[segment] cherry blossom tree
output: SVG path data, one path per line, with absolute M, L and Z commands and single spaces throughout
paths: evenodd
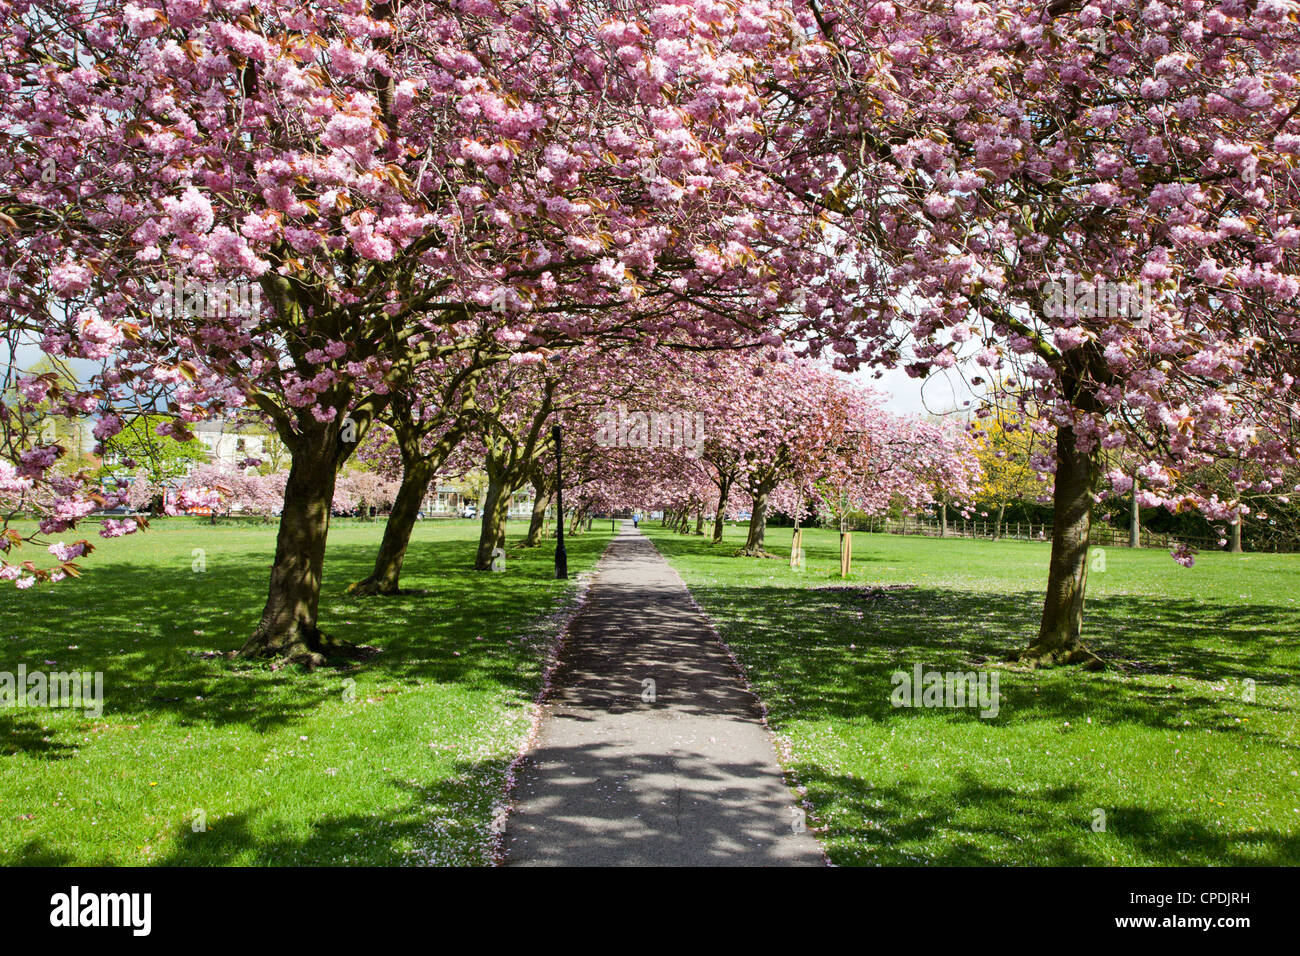
M 796 293 L 805 280 L 836 274 L 817 205 L 777 200 L 771 173 L 779 109 L 755 81 L 769 61 L 797 55 L 798 33 L 778 9 L 755 3 L 741 12 L 706 0 L 662 4 L 640 18 L 617 4 L 536 2 L 426 4 L 212 0 L 208 3 L 0 1 L 0 128 L 8 146 L 0 157 L 3 308 L 49 355 L 102 361 L 106 368 L 70 400 L 83 414 L 100 411 L 101 439 L 120 426 L 118 406 L 171 409 L 170 433 L 184 441 L 193 422 L 253 405 L 269 418 L 292 458 L 265 610 L 242 654 L 282 656 L 312 664 L 348 649 L 315 626 L 335 478 L 375 419 L 424 363 L 482 344 L 458 340 L 458 325 L 490 320 L 494 340 L 509 347 L 623 335 L 634 320 L 641 335 L 765 333 L 777 308 L 796 307 L 812 321 L 838 312 L 835 288 L 800 302 Z M 41 480 L 61 452 L 42 445 L 19 453 L 0 472 L 7 485 Z M 67 528 L 98 502 L 61 478 L 47 529 Z M 798 178 L 816 188 L 830 173 L 812 163 Z
M 64 533 L 113 498 L 34 430 L 37 408 L 96 418 L 95 439 L 110 440 L 133 413 L 168 411 L 161 433 L 186 441 L 193 423 L 253 406 L 272 424 L 292 457 L 266 607 L 243 652 L 317 662 L 348 649 L 315 626 L 330 510 L 339 474 L 377 418 L 427 421 L 394 405 L 434 408 L 439 435 L 459 400 L 420 380 L 429 368 L 595 348 L 741 349 L 712 367 L 723 377 L 743 365 L 764 387 L 739 389 L 706 419 L 720 444 L 705 457 L 717 492 L 680 487 L 678 506 L 723 514 L 735 496 L 753 505 L 748 550 L 760 552 L 771 495 L 809 490 L 852 428 L 844 391 L 813 360 L 826 356 L 837 371 L 900 363 L 917 377 L 950 369 L 1042 416 L 1054 431 L 1052 555 L 1041 627 L 1022 655 L 1032 665 L 1096 660 L 1081 642 L 1091 507 L 1138 477 L 1143 501 L 1233 524 L 1256 497 L 1286 495 L 1297 462 L 1300 131 L 1300 24 L 1289 2 L 930 0 L 673 0 L 641 9 L 611 0 L 455 0 L 442 4 L 130 0 L 0 0 L 0 296 L 12 401 L 0 407 L 0 495 L 41 518 L 35 536 Z M 532 422 L 496 487 L 538 476 L 549 410 Z M 71 571 L 9 559 L 24 537 L 5 522 L 0 575 L 25 587 Z M 81 384 L 16 373 L 20 353 L 94 365 Z M 1231 469 L 1231 488 L 1187 478 L 1213 466 Z M 682 361 L 710 389 L 710 365 Z M 1136 465 L 1107 472 L 1102 451 Z M 123 534 L 138 525 L 108 521 L 101 534 Z
M 849 410 L 854 396 L 852 390 L 822 365 L 770 350 L 764 355 L 734 355 L 718 362 L 712 382 L 714 389 L 700 389 L 706 397 L 704 457 L 717 472 L 717 513 L 726 508 L 722 492 L 738 485 L 750 499 L 752 511 L 744 553 L 762 554 L 770 495 L 784 483 L 807 487 L 828 468 L 834 468 L 833 451 L 847 443 L 845 431 L 852 427 Z
M 335 485 L 332 507 L 339 511 L 366 515 L 370 508 L 386 510 L 392 507 L 398 494 L 399 484 L 377 472 L 363 469 L 348 469 L 340 474 Z
M 430 484 L 472 426 L 477 380 L 488 363 L 479 353 L 459 353 L 423 367 L 391 399 L 381 415 L 390 439 L 380 452 L 386 472 L 398 475 L 399 484 L 371 575 L 348 588 L 352 594 L 390 595 L 399 593 L 401 570 L 414 526 Z
M 486 370 L 479 380 L 471 420 L 472 439 L 463 444 L 458 454 L 467 468 L 473 463 L 483 468 L 488 480 L 481 516 L 481 534 L 475 561 L 476 570 L 490 570 L 494 549 L 504 546 L 507 514 L 515 492 L 529 483 L 554 491 L 554 480 L 550 476 L 554 454 L 552 428 L 570 419 L 590 420 L 590 412 L 618 390 L 627 373 L 619 352 L 610 353 L 600 348 L 582 347 L 548 353 L 527 353 Z M 578 429 L 570 433 L 567 448 L 579 461 L 595 441 L 594 429 Z M 568 487 L 575 487 L 572 474 L 568 475 Z
M 126 505 L 136 512 L 152 508 L 163 499 L 165 492 L 163 488 L 152 480 L 147 472 L 143 469 L 136 472 L 129 481 L 126 497 Z
M 170 509 L 172 514 L 183 514 L 194 508 L 210 509 L 212 514 L 242 513 L 267 516 L 272 515 L 281 505 L 287 476 L 282 473 L 264 475 L 250 469 L 242 470 L 218 463 L 197 465 L 177 483 L 175 500 Z
M 49 538 L 71 531 L 96 511 L 125 504 L 125 490 L 101 487 L 91 462 L 72 463 L 79 449 L 72 448 L 73 439 L 52 425 L 58 421 L 79 422 L 99 403 L 99 389 L 60 373 L 61 362 L 44 371 L 24 371 L 20 356 L 40 349 L 41 340 L 32 327 L 8 317 L 0 325 L 0 456 L 0 579 L 25 590 L 41 583 L 61 581 L 80 574 L 76 559 L 93 553 L 94 547 L 84 538 L 70 544 Z M 133 532 L 145 526 L 143 519 L 103 518 L 98 534 L 106 538 Z M 34 525 L 21 531 L 13 523 L 18 516 L 35 517 Z M 5 287 L 21 281 L 0 271 L 0 298 Z M 101 440 L 107 434 L 106 427 L 96 426 L 94 437 Z M 23 545 L 34 545 L 45 552 L 24 549 Z
M 1099 473 L 1099 451 L 1128 447 L 1140 459 L 1145 501 L 1230 521 L 1241 505 L 1179 484 L 1179 476 L 1213 460 L 1238 460 L 1253 490 L 1277 493 L 1296 452 L 1298 182 L 1294 156 L 1300 153 L 1297 16 L 1288 3 L 1009 2 L 900 3 L 806 0 L 797 12 L 825 56 L 788 95 L 801 105 L 808 140 L 838 157 L 845 176 L 823 199 L 870 238 L 873 257 L 861 306 L 893 320 L 872 346 L 890 350 L 917 376 L 970 363 L 974 384 L 1010 382 L 1021 404 L 1037 408 L 1055 427 L 1052 555 L 1041 627 L 1022 655 L 1031 665 L 1097 661 L 1080 641 L 1093 496 L 1106 481 L 1118 491 L 1130 476 Z
M 813 507 L 842 516 L 851 510 L 877 513 L 898 502 L 915 509 L 930 504 L 939 493 L 966 500 L 980 471 L 966 433 L 885 411 L 883 395 L 857 385 L 818 362 L 797 359 L 776 349 L 758 350 L 679 354 L 637 370 L 632 377 L 643 386 L 628 393 L 628 400 L 649 402 L 657 415 L 684 424 L 698 415 L 698 424 L 673 436 L 692 440 L 622 443 L 632 446 L 627 462 L 599 461 L 596 465 L 611 472 L 605 480 L 606 500 L 656 504 L 670 513 L 678 530 L 702 534 L 706 510 L 714 518 L 714 540 L 719 540 L 725 513 L 747 503 L 751 514 L 745 553 L 761 555 L 768 511 L 774 507 L 797 515 Z M 631 416 L 620 405 L 620 418 Z
M 908 512 L 923 510 L 938 501 L 954 502 L 966 508 L 975 499 L 982 473 L 972 437 L 965 428 L 889 413 L 878 404 L 880 396 L 868 395 L 851 407 L 851 426 L 846 429 L 846 441 L 834 450 L 833 463 L 815 483 L 811 500 L 819 511 L 842 522 L 850 512 L 871 515 L 883 514 L 896 504 Z

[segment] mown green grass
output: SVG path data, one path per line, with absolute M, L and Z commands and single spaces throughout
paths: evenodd
M 325 631 L 382 649 L 380 656 L 352 669 L 280 670 L 200 655 L 239 648 L 261 614 L 274 539 L 274 525 L 217 525 L 172 518 L 139 535 L 100 543 L 81 580 L 22 592 L 0 588 L 0 670 L 103 671 L 105 700 L 102 718 L 67 709 L 0 709 L 0 864 L 482 864 L 509 763 L 526 734 L 529 706 L 539 687 L 541 657 L 554 632 L 554 618 L 573 598 L 572 582 L 553 581 L 553 542 L 531 551 L 509 550 L 505 574 L 470 571 L 478 526 L 469 520 L 419 523 L 405 565 L 404 587 L 428 591 L 394 598 L 352 598 L 344 589 L 369 571 L 383 524 L 336 520 L 331 529 L 321 610 Z M 591 568 L 610 537 L 597 523 L 595 532 L 568 540 L 570 576 Z M 206 815 L 206 830 L 195 828 L 195 810 Z
M 839 578 L 837 533 L 806 530 L 807 570 L 799 574 L 782 561 L 735 557 L 743 531 L 731 528 L 722 544 L 670 533 L 643 523 L 719 626 L 769 709 L 772 728 L 789 745 L 788 767 L 804 786 L 832 860 L 840 864 L 1227 865 L 1300 863 L 1300 699 L 1296 679 L 1300 655 L 1300 556 L 1202 554 L 1193 569 L 1180 568 L 1164 551 L 1109 549 L 1093 558 L 1084 638 L 1113 665 L 1106 671 L 1018 671 L 1000 665 L 1036 633 L 1048 560 L 1047 544 L 854 535 L 854 569 L 849 582 Z M 1000 711 L 990 720 L 969 709 L 893 708 L 891 674 L 918 664 L 945 671 L 995 668 L 999 675 Z M 789 529 L 772 529 L 767 547 L 789 551 Z M 1105 832 L 1094 830 L 1098 809 L 1105 814 Z

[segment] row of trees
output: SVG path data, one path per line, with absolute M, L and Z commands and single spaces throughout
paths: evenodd
M 746 426 L 750 456 L 711 463 L 688 507 L 747 494 L 758 517 L 777 495 L 845 501 L 873 496 L 860 457 L 895 445 L 884 424 L 828 386 L 791 389 L 782 349 L 831 358 L 839 370 L 902 364 L 917 377 L 949 369 L 1046 424 L 1037 473 L 1051 476 L 1055 526 L 1042 627 L 1024 655 L 1032 663 L 1078 662 L 1093 497 L 1139 478 L 1143 502 L 1236 522 L 1250 496 L 1283 496 L 1296 459 L 1298 82 L 1296 13 L 1291 5 L 1120 0 L 898 4 L 884 0 L 672 0 L 640 11 L 612 0 L 292 3 L 0 0 L 0 302 L 15 400 L 0 416 L 0 490 L 43 515 L 36 535 L 7 528 L 4 547 L 67 531 L 104 501 L 88 477 L 56 468 L 64 450 L 31 429 L 36 406 L 96 417 L 96 438 L 111 440 L 131 407 L 169 413 L 163 434 L 185 441 L 194 422 L 252 407 L 274 428 L 291 456 L 266 610 L 244 652 L 312 657 L 338 649 L 315 626 L 328 519 L 338 475 L 380 418 L 388 419 L 412 482 L 445 464 L 475 423 L 490 482 L 480 554 L 496 540 L 502 494 L 538 476 L 550 420 L 576 413 L 612 379 L 599 358 L 672 365 L 697 388 L 737 371 L 727 352 L 772 357 L 769 385 L 732 410 L 738 420 L 763 423 L 768 402 L 802 426 L 791 434 Z M 93 367 L 80 386 L 15 373 L 17 357 L 34 351 Z M 45 581 L 68 569 L 26 561 L 17 576 Z M 508 400 L 522 377 L 537 400 L 522 407 Z M 401 530 L 384 546 L 400 566 Z M 568 377 L 595 368 L 585 390 Z M 1230 492 L 1201 478 L 1216 468 Z M 593 454 L 612 482 L 618 465 Z M 762 547 L 761 517 L 747 549 Z M 1105 452 L 1133 466 L 1105 467 Z
M 980 476 L 972 445 L 966 434 L 884 411 L 882 397 L 813 362 L 773 349 L 713 352 L 631 347 L 616 350 L 570 349 L 541 361 L 506 362 L 485 370 L 466 389 L 459 416 L 426 429 L 416 441 L 402 442 L 402 407 L 396 404 L 382 416 L 378 438 L 359 454 L 398 484 L 397 500 L 422 501 L 434 462 L 436 472 L 459 475 L 478 468 L 486 478 L 475 568 L 489 570 L 494 550 L 504 546 L 507 511 L 516 491 L 531 489 L 535 505 L 523 546 L 536 546 L 557 488 L 553 423 L 563 424 L 567 521 L 622 510 L 690 512 L 701 531 L 707 517 L 718 540 L 725 515 L 750 514 L 747 553 L 762 553 L 768 513 L 797 501 L 807 510 L 878 512 L 900 503 L 914 509 L 926 506 L 940 491 L 969 498 Z M 395 593 L 399 588 L 402 561 L 415 520 L 409 510 L 395 505 L 371 575 L 352 589 L 364 593 Z
M 145 471 L 136 472 L 125 484 L 125 505 L 135 512 L 182 514 L 198 509 L 214 515 L 234 513 L 268 517 L 280 514 L 288 473 L 281 471 L 262 472 L 251 468 L 240 469 L 218 464 L 201 464 L 191 468 L 187 475 L 161 485 Z M 387 511 L 394 506 L 398 485 L 377 472 L 357 469 L 343 472 L 336 483 L 331 508 L 334 513 L 368 513 L 369 509 Z

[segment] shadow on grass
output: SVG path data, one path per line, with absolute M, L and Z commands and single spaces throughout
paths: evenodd
M 44 759 L 68 759 L 76 752 L 72 746 L 50 736 L 48 729 L 40 720 L 29 712 L 0 712 L 0 757 L 12 755 L 21 752 L 40 756 Z
M 897 583 L 875 587 L 826 572 L 793 573 L 774 562 L 732 557 L 728 546 L 658 534 L 654 542 L 668 557 L 693 560 L 692 590 L 736 651 L 766 704 L 774 727 L 794 740 L 793 770 L 829 831 L 826 840 L 836 863 L 976 865 L 1023 862 L 1097 866 L 1123 858 L 1150 864 L 1295 864 L 1300 858 L 1300 837 L 1291 826 L 1285 784 L 1297 761 L 1295 671 L 1294 633 L 1300 632 L 1300 609 L 1285 603 L 1227 603 L 1147 594 L 1099 594 L 1087 606 L 1086 639 L 1113 667 L 1098 674 L 1074 668 L 1032 672 L 998 667 L 1000 706 L 997 717 L 982 720 L 977 709 L 894 708 L 890 675 L 916 666 L 945 671 L 984 670 L 1019 651 L 1037 631 L 1043 593 L 1022 588 L 1023 575 L 1010 574 L 967 587 Z M 1261 762 L 1277 771 L 1250 799 L 1270 801 L 1273 820 L 1258 827 L 1216 813 L 1209 792 L 1231 803 L 1244 778 L 1258 781 Z M 1101 800 L 1108 816 L 1106 835 L 1091 833 L 1089 813 Z M 1166 796 L 1158 774 L 1178 769 L 1177 797 Z M 1256 681 L 1260 707 L 1242 700 L 1246 679 Z M 1088 769 L 1098 763 L 1113 767 L 1094 781 Z M 821 546 L 816 557 L 825 563 L 835 552 Z M 917 578 L 945 570 L 924 566 Z
M 508 766 L 505 760 L 457 763 L 454 772 L 434 785 L 420 786 L 392 779 L 387 783 L 406 794 L 399 807 L 364 808 L 354 812 L 323 816 L 306 827 L 306 832 L 285 833 L 282 808 L 266 806 L 227 815 L 208 822 L 205 829 L 196 831 L 188 821 L 177 824 L 167 842 L 172 850 L 151 865 L 168 866 L 291 866 L 362 865 L 477 865 L 485 861 L 473 856 L 446 859 L 428 855 L 431 847 L 477 847 L 484 844 L 483 834 L 448 833 L 450 827 L 470 830 L 472 822 L 491 819 L 491 803 L 500 790 Z M 74 863 L 74 859 L 34 839 L 15 851 L 10 861 L 17 866 L 56 866 Z M 77 866 L 115 866 L 120 862 L 108 857 L 97 860 L 76 859 Z
M 895 709 L 890 703 L 891 675 L 919 664 L 931 669 L 968 671 L 1008 657 L 1023 646 L 1038 613 L 1030 608 L 1034 594 L 979 593 L 922 588 L 875 591 L 869 599 L 832 589 L 765 587 L 695 587 L 693 591 L 725 633 L 742 628 L 748 661 L 761 671 L 780 670 L 782 685 L 791 692 L 782 704 L 789 719 L 895 719 L 920 712 Z M 1292 679 L 1262 638 L 1300 629 L 1300 614 L 1277 607 L 1209 608 L 1187 602 L 1111 597 L 1090 609 L 1094 648 L 1117 665 L 1148 676 L 1179 676 L 1214 682 L 1255 680 L 1261 694 L 1271 685 L 1291 685 Z M 1083 718 L 1175 729 L 1194 716 L 1196 725 L 1236 733 L 1248 732 L 1224 709 L 1229 693 L 1198 693 L 1185 683 L 1121 682 L 1110 678 L 1125 673 L 1120 668 L 1104 676 L 1070 669 L 1071 680 L 1043 680 L 1039 689 L 1029 673 L 1002 672 L 1001 711 L 1037 718 Z M 1214 643 L 1188 638 L 1189 620 L 1196 618 L 1196 627 L 1216 636 Z M 979 720 L 972 710 L 945 712 L 951 720 Z
M 375 545 L 338 544 L 329 548 L 319 621 L 325 631 L 358 643 L 376 645 L 383 653 L 359 666 L 306 673 L 202 655 L 240 648 L 260 616 L 274 543 L 270 529 L 267 552 L 210 552 L 204 572 L 119 561 L 72 585 L 7 598 L 0 603 L 0 670 L 14 671 L 21 662 L 30 670 L 103 672 L 105 716 L 129 721 L 166 715 L 181 726 L 240 724 L 261 732 L 289 724 L 329 699 L 338 700 L 343 679 L 351 675 L 381 684 L 453 683 L 468 688 L 494 686 L 521 700 L 532 699 L 547 614 L 560 609 L 570 583 L 553 580 L 553 546 L 516 552 L 504 574 L 471 571 L 473 544 L 465 540 L 413 541 L 406 563 L 403 582 L 418 592 L 385 598 L 350 596 L 345 587 L 370 572 Z M 25 753 L 48 760 L 71 755 L 72 748 L 47 732 L 36 711 L 0 709 L 0 754 Z M 592 534 L 566 539 L 572 567 L 589 567 L 606 547 L 606 535 Z M 85 733 L 94 725 L 88 716 L 76 727 L 62 720 L 60 732 Z
M 1300 857 L 1300 835 L 1271 829 L 1213 826 L 1175 811 L 1125 804 L 1106 809 L 1106 839 L 1092 832 L 1086 790 L 1075 784 L 1039 788 L 1030 793 L 989 784 L 963 772 L 939 791 L 909 782 L 893 786 L 873 786 L 858 778 L 828 773 L 816 764 L 800 763 L 794 769 L 816 805 L 838 821 L 859 820 L 854 808 L 869 808 L 860 823 L 837 823 L 830 836 L 831 852 L 840 864 L 980 866 L 1007 865 L 1009 847 L 1032 844 L 1041 864 L 1064 866 L 1108 865 L 1117 839 L 1151 865 L 1293 866 Z
M 748 627 L 798 622 L 796 633 L 767 635 L 764 642 L 808 647 L 804 640 L 842 636 L 860 637 L 865 654 L 911 663 L 919 652 L 932 655 L 936 666 L 1006 659 L 1027 645 L 1037 631 L 1043 600 L 1042 590 L 977 590 L 908 585 L 875 586 L 856 580 L 809 573 L 780 586 L 695 586 L 693 591 L 730 607 L 752 606 L 754 615 L 743 615 Z M 1207 680 L 1252 679 L 1260 684 L 1292 682 L 1293 669 L 1284 659 L 1293 646 L 1284 636 L 1300 632 L 1300 608 L 1269 604 L 1218 604 L 1162 596 L 1102 595 L 1088 599 L 1084 641 L 1122 672 L 1174 675 Z M 708 556 L 751 562 L 760 571 L 767 565 L 754 559 L 730 558 L 725 543 L 714 545 L 697 539 L 657 536 L 655 542 L 669 558 Z M 855 564 L 888 560 L 865 551 L 854 556 Z M 823 561 L 834 555 L 823 547 Z

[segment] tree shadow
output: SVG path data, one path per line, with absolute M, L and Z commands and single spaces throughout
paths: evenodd
M 890 702 L 895 671 L 910 672 L 915 665 L 942 671 L 977 671 L 1015 655 L 1036 624 L 1035 592 L 987 593 L 920 587 L 884 590 L 864 589 L 861 598 L 838 589 L 704 586 L 693 589 L 725 634 L 742 631 L 746 663 L 761 673 L 780 673 L 783 712 L 789 720 L 903 719 L 921 712 L 896 709 Z M 1180 728 L 1189 720 L 1196 726 L 1239 735 L 1255 734 L 1233 711 L 1250 679 L 1261 696 L 1272 687 L 1293 687 L 1285 649 L 1265 639 L 1300 630 L 1300 611 L 1288 607 L 1252 605 L 1217 608 L 1194 602 L 1115 595 L 1096 600 L 1090 609 L 1091 646 L 1114 667 L 1101 675 L 1070 669 L 1068 680 L 998 667 L 1001 708 L 997 721 L 1014 714 L 1029 718 L 1071 719 L 1087 717 L 1109 723 L 1126 722 L 1167 729 Z M 1175 677 L 1222 684 L 1222 692 L 1207 693 L 1194 683 L 1158 680 Z M 957 710 L 943 715 L 948 721 L 980 720 L 975 710 Z M 1189 637 L 1190 619 L 1214 640 Z M 1278 712 L 1293 713 L 1295 709 L 1277 701 Z
M 1295 633 L 1300 633 L 1300 609 L 1291 603 L 1100 591 L 1089 599 L 1085 639 L 1111 666 L 1098 674 L 1074 668 L 1030 672 L 1005 663 L 1037 633 L 1043 593 L 1023 588 L 1017 575 L 982 579 L 977 586 L 936 586 L 927 567 L 919 583 L 876 586 L 759 565 L 742 582 L 723 559 L 695 542 L 657 536 L 654 543 L 670 556 L 695 559 L 692 590 L 739 657 L 769 710 L 770 723 L 795 742 L 792 770 L 808 791 L 836 862 L 886 864 L 1005 864 L 1008 860 L 1074 865 L 1110 864 L 1120 853 L 1148 864 L 1296 864 L 1300 842 L 1281 791 L 1300 765 L 1292 728 L 1297 721 Z M 894 674 L 924 668 L 999 677 L 999 713 L 985 720 L 976 707 L 931 709 L 893 706 Z M 1234 794 L 1261 763 L 1275 771 L 1249 789 L 1274 815 L 1254 830 L 1237 807 L 1221 820 L 1212 800 L 1197 803 L 1197 778 L 1210 790 Z M 1175 797 L 1162 795 L 1151 760 L 1185 769 Z M 1123 779 L 1141 782 L 1144 799 L 1133 799 L 1120 777 L 1093 782 L 1088 769 L 1095 763 L 1122 769 Z M 1110 794 L 1106 836 L 1092 833 L 1090 815 L 1100 794 Z M 874 766 L 861 749 L 876 747 L 898 763 Z M 1056 754 L 1043 769 L 1034 764 L 1035 753 Z M 1027 845 L 1041 858 L 1025 860 Z
M 380 598 L 347 595 L 346 586 L 370 572 L 375 546 L 340 542 L 329 549 L 319 619 L 325 632 L 382 650 L 366 663 L 306 673 L 294 668 L 277 670 L 264 663 L 227 660 L 223 654 L 241 647 L 260 615 L 274 542 L 273 529 L 267 529 L 268 551 L 209 554 L 205 571 L 126 561 L 89 569 L 81 582 L 26 594 L 0 591 L 0 666 L 11 673 L 24 662 L 29 670 L 103 672 L 105 719 L 144 720 L 164 715 L 179 725 L 242 725 L 262 733 L 293 724 L 328 700 L 338 700 L 342 681 L 352 676 L 387 685 L 412 686 L 431 682 L 500 690 L 517 703 L 533 699 L 540 659 L 553 630 L 549 619 L 565 605 L 572 582 L 554 581 L 551 548 L 535 549 L 500 574 L 471 571 L 473 544 L 460 540 L 412 543 L 403 580 L 419 592 Z M 0 710 L 0 752 L 54 759 L 71 754 L 73 738 L 91 732 L 96 722 L 80 713 L 47 711 L 56 727 L 47 730 L 32 710 Z M 587 534 L 567 542 L 572 567 L 592 566 L 608 541 L 607 535 Z
M 822 816 L 836 821 L 825 838 L 837 863 L 852 865 L 998 866 L 1013 861 L 1038 865 L 1075 866 L 1110 865 L 1118 845 L 1150 865 L 1181 866 L 1187 865 L 1262 866 L 1294 865 L 1300 858 L 1300 835 L 1272 828 L 1254 829 L 1238 826 L 1213 826 L 1176 811 L 1125 803 L 1105 808 L 1104 833 L 1093 831 L 1096 809 L 1082 784 L 1070 784 L 1025 790 L 993 785 L 961 770 L 939 790 L 909 781 L 877 786 L 856 777 L 832 773 L 813 763 L 799 763 L 794 769 Z M 1024 860 L 1016 848 L 1031 845 L 1035 857 Z
M 169 853 L 153 862 L 159 866 L 319 866 L 385 863 L 411 865 L 480 865 L 487 861 L 473 854 L 444 856 L 447 847 L 467 848 L 491 845 L 486 830 L 491 802 L 506 771 L 507 761 L 458 762 L 451 774 L 434 784 L 422 787 L 392 778 L 386 783 L 406 793 L 400 805 L 384 808 L 362 808 L 354 812 L 328 814 L 297 828 L 286 822 L 280 807 L 259 806 L 206 821 L 200 829 L 189 819 L 176 822 L 169 835 Z M 70 864 L 73 859 L 33 839 L 13 853 L 14 866 L 49 866 Z M 467 800 L 485 804 L 471 814 L 446 814 L 446 807 L 462 808 Z M 107 855 L 88 865 L 113 866 L 120 862 Z M 448 826 L 482 832 L 449 834 Z M 485 779 L 495 786 L 483 786 Z
M 31 715 L 30 711 L 6 711 L 0 711 L 0 757 L 6 757 L 22 752 L 36 755 L 49 760 L 68 759 L 75 755 L 75 750 L 71 745 L 52 736 L 52 729 Z
M 817 844 L 792 829 L 792 797 L 771 763 L 749 759 L 718 759 L 683 740 L 669 752 L 635 754 L 619 741 L 539 745 L 519 773 L 516 810 L 509 818 L 504 843 L 508 865 L 573 866 L 730 866 L 821 865 Z

